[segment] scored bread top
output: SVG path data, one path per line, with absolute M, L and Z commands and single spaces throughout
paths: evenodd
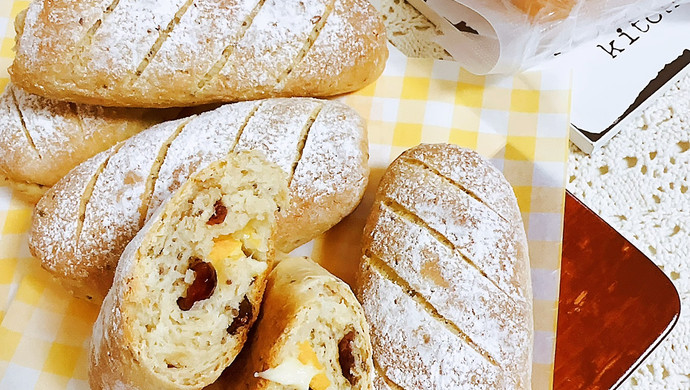
M 453 328 L 429 314 L 428 308 L 418 299 L 413 298 L 388 277 L 381 274 L 364 262 L 361 276 L 363 281 L 360 288 L 365 297 L 360 297 L 365 314 L 370 325 L 376 380 L 379 390 L 385 389 L 384 384 L 393 390 L 406 389 L 512 389 L 504 373 L 464 340 Z
M 162 205 L 127 247 L 118 266 L 113 286 L 109 291 L 94 328 L 90 359 L 89 376 L 91 389 L 198 389 L 213 382 L 238 354 L 258 313 L 266 280 L 275 256 L 272 238 L 277 211 L 287 205 L 288 197 L 284 172 L 274 164 L 267 162 L 261 152 L 251 151 L 231 154 L 196 173 Z M 225 211 L 218 215 L 220 207 Z
M 233 151 L 256 149 L 262 151 L 288 174 L 292 205 L 279 216 L 281 230 L 276 235 L 277 249 L 289 251 L 331 227 L 352 211 L 362 197 L 368 178 L 367 140 L 364 120 L 342 103 L 304 98 L 292 98 L 236 103 L 196 116 L 157 125 L 93 158 L 103 163 L 86 162 L 87 173 L 68 175 L 49 191 L 36 208 L 30 234 L 30 249 L 43 265 L 78 296 L 101 300 L 109 288 L 117 261 L 125 246 L 155 209 L 194 172 Z
M 372 340 L 379 385 L 408 388 L 530 388 L 532 337 L 532 295 L 525 233 L 513 191 L 501 173 L 475 152 L 452 145 L 421 145 L 403 153 L 384 173 L 364 234 L 364 257 L 358 281 L 358 294 L 372 329 Z M 401 359 L 405 345 L 410 346 L 408 358 Z M 401 322 L 394 319 L 405 317 L 411 320 Z M 449 350 L 451 345 L 461 347 Z
M 36 0 L 15 21 L 17 55 L 10 71 L 14 82 L 33 93 L 74 101 L 113 106 L 178 106 L 284 96 L 330 96 L 356 90 L 375 80 L 382 71 L 387 57 L 386 37 L 381 18 L 366 0 L 171 0 L 148 1 L 128 0 Z
M 12 181 L 50 187 L 77 165 L 87 159 L 121 141 L 157 123 L 174 118 L 180 110 L 176 109 L 163 110 L 110 108 L 57 101 L 30 94 L 10 83 L 0 97 L 0 172 Z

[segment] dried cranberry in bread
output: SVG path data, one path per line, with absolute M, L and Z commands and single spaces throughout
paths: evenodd
M 368 153 L 365 123 L 354 110 L 338 102 L 303 98 L 291 98 L 229 104 L 197 116 L 159 124 L 100 154 L 80 165 L 53 187 L 36 206 L 29 238 L 30 251 L 55 278 L 77 296 L 101 301 L 110 286 L 118 259 L 125 247 L 157 207 L 196 170 L 224 156 L 231 151 L 255 149 L 265 152 L 267 159 L 279 165 L 288 175 L 291 203 L 279 216 L 279 230 L 276 234 L 276 249 L 288 252 L 333 226 L 354 209 L 363 195 L 368 179 Z
M 272 236 L 276 223 L 275 214 L 287 205 L 288 198 L 285 174 L 279 167 L 266 161 L 260 151 L 232 153 L 197 173 L 163 204 L 127 247 L 118 266 L 114 283 L 102 306 L 94 328 L 90 354 L 89 381 L 92 389 L 198 389 L 214 382 L 240 351 L 257 316 L 267 277 L 275 257 Z
M 24 195 L 25 199 L 35 203 L 39 200 L 41 195 L 78 164 L 121 141 L 155 124 L 175 118 L 180 109 L 165 110 L 109 108 L 57 101 L 30 94 L 9 83 L 0 98 L 0 175 L 6 178 L 9 185 Z
M 163 0 L 151 1 L 129 0 L 36 0 L 16 20 L 16 57 L 9 71 L 14 83 L 30 92 L 57 99 L 110 106 L 155 107 L 174 107 L 274 97 L 310 96 L 320 97 L 337 95 L 359 89 L 372 82 L 382 73 L 388 53 L 384 27 L 380 16 L 367 0 Z
M 532 297 L 526 239 L 520 215 L 512 188 L 499 171 L 475 152 L 452 145 L 421 145 L 405 152 L 391 164 L 381 180 L 372 211 L 365 227 L 363 257 L 356 291 L 370 325 L 378 389 L 451 389 L 530 389 L 533 330 L 532 317 Z
M 244 350 L 210 390 L 252 390 L 267 389 L 280 390 L 371 389 L 373 374 L 371 343 L 361 306 L 348 285 L 331 274 L 308 258 L 287 258 L 282 260 L 269 275 L 260 315 Z

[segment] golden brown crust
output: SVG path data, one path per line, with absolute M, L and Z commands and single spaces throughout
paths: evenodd
M 169 0 L 154 2 L 87 0 L 78 2 L 37 0 L 30 4 L 28 11 L 17 19 L 17 47 L 15 60 L 9 71 L 14 83 L 32 93 L 57 99 L 109 106 L 160 107 L 184 106 L 274 97 L 309 96 L 332 96 L 356 90 L 375 80 L 383 70 L 388 53 L 384 27 L 375 9 L 365 0 L 310 0 L 297 3 L 274 0 Z
M 276 165 L 268 163 L 260 152 L 241 152 L 214 163 L 193 176 L 158 211 L 128 246 L 119 265 L 115 281 L 104 302 L 94 328 L 90 355 L 89 380 L 92 389 L 198 389 L 213 382 L 234 359 L 244 345 L 250 328 L 257 317 L 268 274 L 274 259 L 272 237 L 277 209 L 287 204 L 287 188 L 284 174 Z M 227 213 L 222 219 L 209 223 L 215 215 L 218 203 L 225 206 Z M 198 263 L 214 272 L 200 277 Z M 195 297 L 188 305 L 179 303 L 184 298 Z M 200 289 L 208 293 L 200 295 L 191 292 Z M 229 242 L 234 246 L 224 247 L 222 242 Z
M 16 197 L 34 206 L 49 189 L 48 187 L 42 186 L 37 184 L 13 181 L 8 178 L 1 173 L 0 174 L 0 186 L 6 186 L 12 189 Z
M 290 207 L 281 218 L 280 228 L 277 232 L 276 240 L 278 249 L 287 253 L 325 232 L 352 212 L 362 198 L 368 183 L 369 173 L 368 140 L 366 122 L 350 108 L 341 104 L 323 106 L 313 124 L 301 154 L 301 158 L 294 171 L 290 185 L 292 197 Z
M 338 389 L 370 389 L 373 381 L 373 364 L 371 358 L 371 346 L 366 322 L 360 305 L 349 287 L 310 259 L 304 258 L 285 258 L 279 263 L 269 276 L 260 317 L 245 350 L 215 385 L 218 389 L 236 390 L 289 389 L 293 387 L 261 378 L 254 375 L 279 366 L 287 360 L 297 358 L 300 351 L 300 343 L 308 342 L 315 351 L 332 387 Z M 356 368 L 355 383 L 350 383 L 341 373 L 339 343 L 348 332 L 354 332 L 352 342 Z
M 83 256 L 78 244 L 72 237 L 79 236 L 81 229 L 81 215 L 83 206 L 83 194 L 88 191 L 93 185 L 91 178 L 101 170 L 114 150 L 110 150 L 99 154 L 79 165 L 47 192 L 41 199 L 34 210 L 31 229 L 29 233 L 29 248 L 34 256 L 40 258 L 42 267 L 55 276 L 57 281 L 70 292 L 81 298 L 100 301 L 108 290 L 102 286 L 102 276 L 106 271 L 112 274 L 115 268 L 101 257 L 91 253 L 92 261 L 78 265 L 70 261 L 56 261 L 66 252 L 74 257 Z M 32 238 L 46 245 L 37 250 L 32 246 Z M 103 291 L 100 298 L 81 291 Z M 63 274 L 71 275 L 70 278 L 56 277 Z M 109 277 L 108 284 L 112 283 L 112 276 Z M 40 232 L 40 239 L 35 235 Z
M 403 153 L 387 170 L 382 179 L 364 233 L 364 252 L 357 292 L 370 324 L 375 363 L 381 368 L 379 386 L 394 384 L 403 388 L 530 388 L 532 335 L 532 295 L 525 233 L 512 189 L 500 172 L 474 152 L 452 145 L 421 145 Z
M 0 171 L 12 181 L 47 187 L 52 186 L 78 164 L 141 131 L 157 123 L 174 118 L 178 113 L 179 109 L 157 110 L 109 108 L 55 101 L 27 93 L 10 83 L 0 97 Z
M 196 170 L 226 155 L 230 150 L 264 150 L 268 159 L 278 164 L 290 176 L 291 206 L 280 215 L 280 230 L 276 237 L 276 245 L 279 250 L 288 252 L 334 225 L 355 208 L 364 193 L 368 177 L 366 128 L 364 122 L 353 110 L 338 102 L 313 99 L 294 98 L 236 103 L 193 117 L 160 124 L 136 135 L 112 150 L 96 156 L 100 162 L 91 166 L 86 173 L 71 173 L 58 183 L 36 207 L 30 237 L 30 249 L 45 267 L 80 297 L 89 297 L 99 302 L 105 295 L 110 285 L 117 262 L 124 248 L 156 208 Z

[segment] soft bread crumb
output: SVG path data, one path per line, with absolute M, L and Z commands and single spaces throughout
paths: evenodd
M 283 259 L 270 274 L 262 310 L 262 316 L 253 332 L 252 339 L 236 363 L 231 366 L 221 383 L 228 389 L 311 389 L 315 390 L 338 389 L 349 389 L 358 390 L 371 388 L 373 367 L 368 327 L 364 319 L 361 307 L 348 286 L 309 259 L 288 257 Z
M 109 296 L 115 294 L 118 298 L 115 308 L 110 307 L 111 299 L 106 300 L 99 317 L 122 314 L 121 329 L 114 330 L 115 335 L 98 336 L 103 330 L 96 326 L 91 362 L 98 364 L 98 357 L 111 356 L 110 350 L 101 351 L 101 344 L 116 348 L 125 348 L 131 351 L 134 360 L 119 370 L 110 370 L 134 383 L 164 383 L 166 388 L 199 388 L 212 383 L 237 355 L 255 318 L 267 275 L 272 265 L 274 254 L 272 239 L 276 212 L 287 204 L 287 182 L 281 169 L 265 160 L 261 152 L 242 152 L 215 163 L 195 175 L 158 210 L 123 255 Z M 180 299 L 187 299 L 196 287 L 204 288 L 199 298 L 188 305 L 180 305 Z M 228 210 L 225 217 L 210 223 L 219 202 Z M 152 378 L 126 378 L 132 365 Z M 109 337 L 118 338 L 124 335 L 123 342 L 98 342 Z M 233 243 L 217 250 L 211 259 L 218 242 Z M 207 276 L 199 280 L 202 269 Z

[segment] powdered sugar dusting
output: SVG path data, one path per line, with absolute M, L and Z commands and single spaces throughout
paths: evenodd
M 380 191 L 415 214 L 431 227 L 447 238 L 460 252 L 470 260 L 515 301 L 524 302 L 528 299 L 525 288 L 517 278 L 517 247 L 513 241 L 513 225 L 501 218 L 484 205 L 456 187 L 448 185 L 442 178 L 420 167 L 404 164 L 395 164 L 396 176 L 395 185 L 388 185 Z
M 297 222 L 296 226 L 311 226 L 317 234 L 329 229 L 331 224 L 325 224 L 319 213 L 309 212 L 314 209 L 324 209 L 336 214 L 337 220 L 349 214 L 358 204 L 368 182 L 368 149 L 365 122 L 355 111 L 341 103 L 334 103 L 324 106 L 313 124 L 289 187 L 294 195 L 293 206 L 288 211 L 287 218 Z M 286 232 L 286 237 L 291 233 Z
M 295 170 L 291 187 L 299 196 L 306 196 L 302 192 L 308 188 L 315 203 L 319 203 L 321 197 L 334 194 L 342 187 L 357 188 L 366 185 L 366 174 L 363 174 L 361 166 L 366 164 L 368 157 L 365 145 L 366 141 L 365 124 L 363 120 L 354 110 L 339 102 L 333 102 L 322 109 L 312 126 L 310 133 L 306 141 L 301 158 Z M 342 180 L 333 180 L 334 177 L 342 178 Z M 339 126 L 332 125 L 339 122 Z
M 40 14 L 44 6 L 43 1 L 36 0 L 30 3 L 26 11 L 24 22 L 24 31 L 29 31 L 31 32 L 19 35 L 16 40 L 17 57 L 23 58 L 29 66 L 34 66 L 38 65 L 40 70 L 40 65 L 36 64 L 35 60 L 40 52 L 42 44 L 45 45 L 47 42 L 38 39 L 38 34 L 34 34 L 33 31 L 40 30 L 37 26 Z
M 420 160 L 469 191 L 504 218 L 511 222 L 522 223 L 521 215 L 514 196 L 509 195 L 513 193 L 512 188 L 503 175 L 492 165 L 475 152 L 453 145 L 428 145 L 424 148 L 415 148 L 406 152 L 404 156 Z M 445 148 L 451 148 L 454 152 L 450 154 L 441 150 Z
M 529 366 L 531 340 L 530 335 L 531 324 L 530 311 L 526 305 L 513 302 L 457 253 L 435 239 L 431 233 L 422 227 L 396 215 L 393 211 L 379 203 L 374 209 L 373 226 L 367 226 L 366 236 L 372 238 L 368 250 L 381 259 L 437 310 L 439 314 L 452 322 L 475 343 L 515 377 L 522 376 L 525 367 Z
M 72 168 L 80 162 L 155 123 L 160 122 L 176 113 L 176 110 L 163 110 L 157 111 L 141 109 L 106 108 L 54 100 L 28 93 L 10 83 L 0 98 L 0 140 L 4 153 L 0 156 L 0 170 L 4 169 L 12 180 L 52 186 Z
M 64 55 L 69 55 L 82 41 L 87 32 L 99 19 L 112 0 L 91 0 L 87 1 L 79 0 L 33 0 L 28 6 L 24 28 L 25 33 L 20 35 L 17 39 L 17 57 L 24 61 L 30 66 L 36 66 L 41 71 L 56 64 L 55 58 L 45 53 Z M 46 22 L 51 23 L 51 28 L 44 27 Z M 62 64 L 63 60 L 56 63 Z M 56 34 L 52 31 L 60 31 Z
M 44 267 L 54 272 L 59 268 L 61 273 L 66 272 L 83 277 L 86 271 L 81 263 L 82 259 L 73 255 L 79 251 L 78 247 L 79 243 L 76 238 L 80 219 L 80 210 L 79 205 L 91 178 L 98 172 L 99 168 L 108 158 L 112 151 L 110 150 L 97 155 L 76 167 L 72 172 L 52 188 L 39 202 L 35 208 L 33 221 L 29 237 L 29 244 L 32 254 L 40 259 Z
M 7 174 L 13 170 L 14 161 L 20 161 L 29 163 L 33 160 L 40 159 L 39 155 L 25 134 L 25 130 L 22 124 L 22 117 L 11 93 L 12 86 L 10 84 L 5 91 L 0 97 L 0 142 L 3 146 L 4 153 L 0 154 L 0 171 L 9 177 L 15 176 Z
M 43 98 L 36 95 L 29 94 L 15 87 L 11 86 L 20 111 L 22 112 L 27 131 L 30 135 L 38 152 L 42 158 L 50 159 L 61 153 L 64 147 L 72 147 L 71 139 L 79 139 L 82 135 L 77 124 L 75 125 L 76 118 L 68 103 L 65 103 Z
M 271 91 L 283 71 L 287 68 L 298 55 L 314 27 L 314 20 L 324 14 L 329 0 L 303 0 L 299 1 L 267 0 L 255 18 L 251 26 L 246 32 L 244 38 L 236 44 L 234 56 L 244 60 L 229 62 L 221 71 L 221 75 L 230 79 L 230 74 L 234 80 L 242 80 L 249 85 L 255 86 L 261 90 Z
M 365 259 L 363 275 L 364 283 L 360 290 L 359 297 L 371 328 L 371 336 L 375 360 L 389 378 L 404 388 L 425 389 L 505 389 L 510 388 L 502 371 L 489 362 L 461 339 L 432 317 L 400 288 L 385 278 L 368 264 Z
M 378 46 L 377 41 L 385 45 L 385 32 L 378 18 L 368 16 L 371 12 L 371 4 L 365 0 L 355 0 L 350 2 L 338 0 L 334 2 L 334 8 L 320 34 L 302 62 L 296 66 L 288 79 L 287 86 L 292 87 L 298 87 L 301 80 L 310 79 L 316 79 L 322 83 L 335 82 L 338 75 L 357 72 L 358 69 L 372 62 L 382 67 L 386 57 L 378 57 L 374 48 Z M 338 53 L 348 53 L 335 61 L 331 60 Z M 370 77 L 360 72 L 361 77 Z M 326 53 L 328 55 L 317 55 Z
M 241 126 L 252 111 L 259 103 L 255 102 L 247 102 L 223 106 L 213 111 L 201 114 L 190 121 L 170 145 L 166 158 L 161 167 L 149 205 L 147 219 L 151 217 L 155 209 L 189 178 L 193 173 L 228 154 L 233 147 Z
M 237 137 L 237 132 L 256 105 L 262 104 L 247 123 L 236 150 L 255 148 L 265 152 L 267 158 L 289 172 L 297 156 L 297 148 L 302 131 L 315 108 L 320 106 L 343 105 L 334 102 L 295 98 L 291 99 L 277 99 L 228 105 L 192 118 L 171 145 L 161 166 L 150 204 L 151 211 L 194 172 L 229 153 Z M 84 270 L 88 267 L 107 274 L 114 272 L 114 267 L 125 245 L 139 229 L 140 212 L 146 179 L 161 148 L 182 122 L 174 121 L 155 126 L 124 142 L 120 150 L 114 155 L 97 181 L 91 199 L 88 203 L 76 262 L 81 263 Z M 36 231 L 47 231 L 51 236 L 53 231 L 62 231 L 63 219 L 79 219 L 78 215 L 69 214 L 80 205 L 78 201 L 65 206 L 70 212 L 55 208 L 46 213 L 45 223 Z M 339 176 L 349 170 L 335 171 L 317 166 L 320 160 L 303 153 L 304 161 L 312 161 L 311 172 L 320 172 L 324 177 L 313 181 L 320 184 L 325 181 L 346 182 L 345 178 Z M 330 133 L 336 128 L 359 130 L 347 121 L 362 121 L 350 115 L 333 116 L 317 128 L 319 132 Z M 54 195 L 59 198 L 73 196 L 70 192 L 86 185 L 90 177 L 76 177 L 69 173 L 56 187 L 66 189 Z M 73 246 L 77 239 L 74 228 L 60 237 L 68 252 L 77 253 Z M 293 187 L 293 201 L 302 194 L 307 195 L 318 191 Z M 67 255 L 56 250 L 55 261 L 67 261 L 75 254 Z M 312 210 L 309 214 L 317 223 L 324 224 L 324 217 Z M 330 138 L 324 137 L 321 146 L 331 151 Z M 319 147 L 313 146 L 307 153 L 320 153 Z M 312 182 L 300 181 L 298 186 L 310 187 Z M 346 156 L 355 152 L 341 150 Z M 300 204 L 309 201 L 297 199 Z
M 275 99 L 265 101 L 250 120 L 234 151 L 251 150 L 258 150 L 263 151 L 269 160 L 275 163 L 291 176 L 293 164 L 298 159 L 298 145 L 300 141 L 303 129 L 308 122 L 312 114 L 322 103 L 313 99 L 304 99 L 297 105 L 290 99 Z
M 333 53 L 339 51 L 345 52 L 353 50 L 356 52 L 363 51 L 364 41 L 352 39 L 356 34 L 355 30 L 361 27 L 348 24 L 342 17 L 343 9 L 345 5 L 343 1 L 334 1 L 334 10 L 330 13 L 326 22 L 318 37 L 301 63 L 297 64 L 290 78 L 299 77 L 303 77 L 302 72 L 309 71 L 320 74 L 318 77 L 332 77 L 341 73 L 343 69 L 353 65 L 357 56 L 346 56 L 340 61 L 335 62 L 329 61 L 313 61 L 317 58 L 310 53 Z M 344 46 L 350 44 L 354 46 L 345 48 Z M 358 10 L 358 7 L 353 7 L 354 11 Z
M 372 6 L 366 0 L 307 0 L 295 1 L 273 0 L 100 0 L 88 1 L 66 0 L 38 0 L 33 2 L 27 15 L 26 28 L 19 38 L 19 50 L 11 70 L 18 85 L 43 95 L 75 101 L 117 106 L 177 106 L 280 96 L 316 96 L 333 95 L 357 89 L 370 82 L 382 71 L 387 51 L 382 23 Z M 73 65 L 65 71 L 65 63 Z
M 382 374 L 375 370 L 374 373 L 373 385 L 375 390 L 393 390 L 386 382 L 382 376 Z
M 190 69 L 196 69 L 201 75 L 209 72 L 215 63 L 221 56 L 225 48 L 233 43 L 236 39 L 244 21 L 260 0 L 229 1 L 225 0 L 195 0 L 164 43 L 143 74 L 139 82 L 144 85 L 148 83 L 166 83 L 165 75 Z M 199 80 L 189 80 L 189 87 L 195 87 Z
M 161 30 L 165 29 L 176 13 L 184 4 L 186 0 L 120 0 L 117 6 L 105 19 L 93 39 L 92 47 L 88 48 L 86 54 L 89 59 L 89 72 L 97 72 L 113 76 L 117 79 L 121 80 L 133 74 L 139 64 L 147 55 L 158 38 Z
M 114 270 L 120 254 L 126 245 L 140 228 L 142 197 L 145 192 L 147 180 L 160 149 L 183 120 L 179 120 L 158 125 L 129 139 L 116 154 L 112 156 L 104 170 L 98 178 L 91 197 L 87 204 L 82 233 L 80 237 L 84 259 L 94 258 L 99 260 L 94 263 L 102 267 L 108 265 Z

